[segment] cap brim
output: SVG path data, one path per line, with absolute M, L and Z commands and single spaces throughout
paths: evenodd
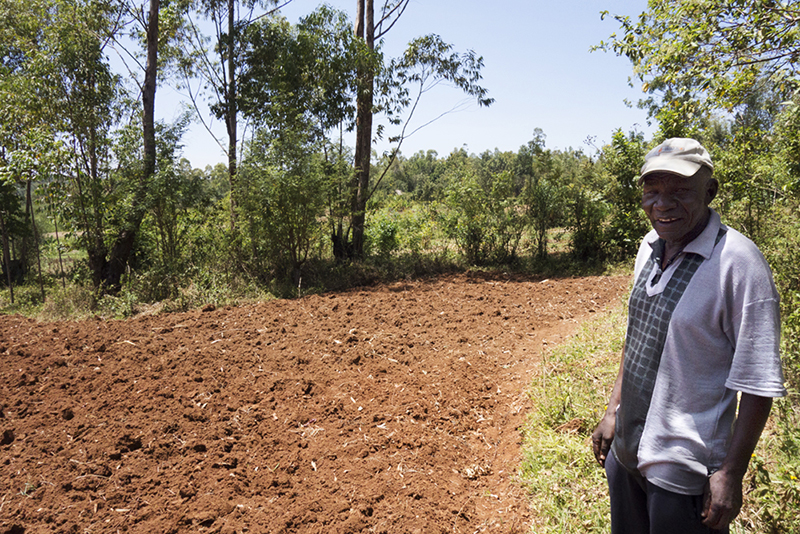
M 703 166 L 701 164 L 679 159 L 665 159 L 662 161 L 654 161 L 646 162 L 642 169 L 638 182 L 640 186 L 645 176 L 658 172 L 663 172 L 688 177 L 693 176 Z

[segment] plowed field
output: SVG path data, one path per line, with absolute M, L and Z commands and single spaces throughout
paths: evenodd
M 499 275 L 463 274 L 259 304 L 135 318 L 130 320 L 44 323 L 16 316 L 0 317 L 0 534 L 63 533 L 354 533 L 358 532 L 425 533 L 526 532 L 530 520 L 525 492 L 515 481 L 520 459 L 521 426 L 531 406 L 524 389 L 540 368 L 540 352 L 571 334 L 580 321 L 618 301 L 627 284 L 627 276 L 540 280 Z

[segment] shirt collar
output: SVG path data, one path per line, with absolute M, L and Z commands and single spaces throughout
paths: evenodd
M 700 235 L 684 247 L 682 253 L 695 253 L 700 255 L 705 259 L 709 259 L 716 244 L 716 238 L 722 225 L 719 214 L 711 208 L 709 208 L 710 212 L 709 220 L 705 228 Z M 653 248 L 659 239 L 658 235 L 654 230 L 646 236 L 647 243 Z

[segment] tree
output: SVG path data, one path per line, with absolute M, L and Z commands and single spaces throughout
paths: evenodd
M 790 193 L 782 187 L 787 170 L 781 164 L 778 150 L 783 141 L 791 139 L 791 132 L 775 128 L 776 119 L 781 116 L 781 109 L 791 107 L 772 91 L 768 82 L 763 79 L 761 84 L 752 88 L 751 92 L 725 124 L 725 135 L 714 144 L 710 144 L 715 163 L 714 175 L 720 182 L 720 193 L 716 201 L 716 206 L 726 214 L 728 222 L 744 232 L 757 243 L 761 243 L 771 229 L 771 212 L 777 200 Z
M 467 261 L 472 265 L 505 264 L 513 262 L 517 257 L 518 244 L 528 223 L 522 205 L 522 198 L 514 193 L 514 178 L 510 170 L 500 170 L 488 176 L 483 168 L 483 160 L 474 156 L 467 156 L 466 151 L 454 151 L 447 160 L 445 172 L 448 182 L 440 215 L 446 235 L 454 240 Z
M 642 238 L 649 228 L 648 223 L 641 210 L 641 193 L 638 183 L 638 178 L 646 150 L 644 138 L 641 133 L 630 132 L 627 136 L 619 129 L 613 133 L 611 145 L 604 147 L 601 160 L 605 171 L 613 180 L 605 195 L 611 206 L 611 220 L 607 229 L 607 239 L 611 253 L 618 258 L 628 258 L 635 254 Z
M 227 155 L 230 187 L 230 229 L 232 233 L 236 231 L 236 207 L 238 190 L 236 184 L 240 132 L 239 125 L 239 84 L 242 79 L 240 71 L 242 66 L 242 39 L 249 25 L 259 19 L 274 13 L 277 9 L 256 15 L 256 7 L 266 8 L 278 4 L 279 0 L 199 0 L 200 14 L 213 22 L 214 34 L 210 39 L 202 33 L 200 25 L 188 16 L 186 30 L 183 36 L 184 47 L 179 65 L 185 85 L 199 118 L 210 134 L 211 128 L 199 108 L 198 93 L 192 89 L 191 80 L 195 77 L 199 77 L 207 90 L 213 94 L 211 112 L 225 123 L 227 135 L 227 144 L 217 138 L 217 142 Z M 212 49 L 207 48 L 210 41 Z
M 643 84 L 643 90 L 655 96 L 643 103 L 668 127 L 661 127 L 666 138 L 681 132 L 673 127 L 681 123 L 690 124 L 709 109 L 720 108 L 731 110 L 743 103 L 757 80 L 767 77 L 776 90 L 788 96 L 797 86 L 795 74 L 800 58 L 800 36 L 796 30 L 800 15 L 800 5 L 796 2 L 729 0 L 651 0 L 636 22 L 625 16 L 614 17 L 621 23 L 621 35 L 612 35 L 609 43 L 601 43 L 600 48 L 609 49 L 630 59 L 634 68 L 634 74 Z
M 279 279 L 291 278 L 295 285 L 300 283 L 301 269 L 307 260 L 314 244 L 318 242 L 325 205 L 327 181 L 323 168 L 323 161 L 318 149 L 320 141 L 306 131 L 288 128 L 274 132 L 264 129 L 260 130 L 249 146 L 248 156 L 242 163 L 242 209 L 248 216 L 249 235 L 254 251 L 254 260 L 265 259 Z
M 158 172 L 154 176 L 148 188 L 147 213 L 143 224 L 147 223 L 152 229 L 151 235 L 155 244 L 153 253 L 148 254 L 149 263 L 157 265 L 161 273 L 168 277 L 174 277 L 186 270 L 183 260 L 185 256 L 186 238 L 192 219 L 188 214 L 189 209 L 200 210 L 204 206 L 209 192 L 202 186 L 202 175 L 191 170 L 187 160 L 177 157 L 181 149 L 180 140 L 189 122 L 189 115 L 184 115 L 172 124 L 156 123 Z
M 355 124 L 356 132 L 351 210 L 353 239 L 351 246 L 344 246 L 348 236 L 334 235 L 334 250 L 351 250 L 355 256 L 362 256 L 364 251 L 364 223 L 370 176 L 373 117 L 374 83 L 376 68 L 374 61 L 375 43 L 376 37 L 380 39 L 384 32 L 379 31 L 376 35 L 374 0 L 357 0 L 357 7 L 354 33 L 367 53 L 362 55 L 357 68 L 356 120 Z M 390 29 L 408 5 L 408 0 L 393 0 L 386 3 L 378 27 L 387 22 Z
M 364 251 L 364 228 L 367 202 L 375 189 L 370 180 L 373 117 L 376 111 L 383 111 L 393 123 L 407 126 L 422 95 L 433 86 L 443 82 L 452 84 L 477 99 L 480 105 L 490 105 L 494 100 L 486 97 L 486 90 L 479 85 L 483 60 L 471 50 L 463 54 L 453 53 L 452 47 L 435 34 L 421 37 L 410 42 L 403 55 L 384 68 L 381 54 L 375 45 L 395 24 L 408 5 L 408 0 L 389 0 L 384 2 L 379 19 L 375 21 L 374 0 L 358 0 L 354 33 L 365 51 L 359 57 L 357 80 L 356 115 L 356 135 L 351 210 L 352 241 L 350 246 L 339 246 L 340 250 L 351 250 L 353 256 L 360 257 Z M 404 127 L 399 135 L 391 140 L 397 143 L 386 168 L 376 182 L 380 181 L 391 166 L 404 138 L 409 134 Z M 348 241 L 348 235 L 337 235 L 333 240 Z M 403 118 L 403 112 L 408 109 L 409 113 Z
M 60 203 L 72 228 L 80 231 L 81 244 L 85 247 L 94 285 L 107 291 L 116 291 L 130 258 L 142 220 L 148 208 L 148 189 L 157 170 L 156 148 L 155 101 L 159 63 L 159 47 L 166 46 L 175 26 L 181 2 L 177 0 L 163 1 L 169 14 L 165 32 L 160 22 L 162 0 L 148 0 L 147 7 L 136 3 L 107 0 L 35 0 L 31 3 L 3 0 L 15 7 L 9 27 L 13 39 L 10 49 L 12 75 L 8 81 L 14 88 L 29 87 L 25 105 L 12 107 L 20 125 L 41 124 L 37 129 L 48 142 L 37 143 L 33 152 L 37 166 L 26 176 L 44 176 L 42 161 L 53 158 L 56 141 L 63 141 L 71 157 L 60 157 L 58 170 L 50 177 L 70 185 L 62 190 L 69 203 Z M 134 98 L 126 96 L 121 78 L 111 72 L 107 56 L 111 45 L 123 46 L 123 28 L 132 26 L 129 35 L 143 43 L 144 61 L 130 52 L 131 57 L 142 69 L 143 79 Z M 126 180 L 116 180 L 112 149 L 116 136 L 126 122 L 138 124 L 139 130 L 137 156 L 123 170 Z M 3 138 L 13 144 L 17 152 L 23 149 L 24 136 L 9 130 Z M 30 126 L 20 131 L 33 131 Z M 52 147 L 43 151 L 40 146 Z
M 19 196 L 13 182 L 0 177 L 0 237 L 2 241 L 2 272 L 4 276 L 2 281 L 8 285 L 10 294 L 10 302 L 14 302 L 13 286 L 16 272 L 11 256 L 10 236 L 19 235 L 25 231 L 25 221 Z
M 443 169 L 442 161 L 438 159 L 438 153 L 433 150 L 419 151 L 408 158 L 403 160 L 396 180 L 401 184 L 404 191 L 412 194 L 415 199 L 425 202 L 429 202 L 440 195 L 443 186 L 441 176 Z
M 547 233 L 550 228 L 554 227 L 563 215 L 565 208 L 562 178 L 563 174 L 554 153 L 550 150 L 545 148 L 545 134 L 537 128 L 534 132 L 534 138 L 527 144 L 525 161 L 530 163 L 529 174 L 522 194 L 527 211 L 527 216 L 533 231 L 537 252 L 537 258 L 544 259 L 547 255 Z
M 114 292 L 119 289 L 122 275 L 125 271 L 133 248 L 136 237 L 146 212 L 146 202 L 149 186 L 156 172 L 157 157 L 155 115 L 155 101 L 158 71 L 159 25 L 160 0 L 149 0 L 149 9 L 147 17 L 134 6 L 129 7 L 129 12 L 136 18 L 143 28 L 145 39 L 146 61 L 144 68 L 144 79 L 140 88 L 142 103 L 142 134 L 143 160 L 141 168 L 136 179 L 137 185 L 131 207 L 119 228 L 110 250 L 107 262 L 104 261 L 102 283 L 105 289 Z
M 243 41 L 242 62 L 242 76 L 239 107 L 243 115 L 258 127 L 275 131 L 300 128 L 321 141 L 331 129 L 343 123 L 352 123 L 355 69 L 357 51 L 346 14 L 323 5 L 294 26 L 281 17 L 265 17 L 248 27 Z
M 26 165 L 15 164 L 17 179 L 31 180 L 43 173 L 42 162 L 59 160 L 60 168 L 54 173 L 75 183 L 74 205 L 82 221 L 83 239 L 95 283 L 99 286 L 102 280 L 106 254 L 103 219 L 103 165 L 107 160 L 111 129 L 117 117 L 116 105 L 120 86 L 119 78 L 111 73 L 105 55 L 108 38 L 119 29 L 119 5 L 101 0 L 73 2 L 58 0 L 35 0 L 31 2 L 4 0 L 3 7 L 10 15 L 3 26 L 8 61 L 4 61 L 2 81 L 2 142 L 4 154 L 16 153 Z M 63 140 L 73 157 L 57 153 L 57 139 Z
M 325 173 L 336 186 L 328 188 L 329 198 L 328 219 L 331 225 L 335 255 L 342 255 L 339 248 L 344 242 L 336 237 L 343 235 L 343 222 L 346 210 L 342 209 L 343 198 L 350 199 L 345 182 L 350 175 L 341 164 L 348 158 L 342 143 L 337 147 L 323 141 L 332 129 L 339 125 L 340 140 L 344 126 L 352 124 L 354 111 L 352 103 L 356 91 L 354 82 L 357 56 L 359 51 L 345 14 L 323 6 L 293 26 L 280 17 L 264 18 L 249 27 L 245 39 L 240 106 L 243 115 L 254 123 L 259 130 L 261 146 L 268 140 L 286 140 L 280 132 L 292 132 L 293 137 L 304 149 L 313 146 L 325 150 Z M 278 152 L 287 153 L 285 146 Z

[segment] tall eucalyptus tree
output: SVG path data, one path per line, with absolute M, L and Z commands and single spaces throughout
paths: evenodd
M 215 117 L 222 120 L 226 126 L 227 141 L 215 138 L 226 154 L 230 187 L 230 229 L 232 233 L 236 231 L 236 210 L 238 190 L 236 183 L 241 135 L 239 125 L 240 115 L 239 92 L 242 64 L 242 41 L 247 28 L 254 22 L 277 11 L 292 0 L 198 0 L 197 7 L 202 18 L 211 22 L 214 34 L 210 37 L 204 34 L 203 21 L 188 17 L 184 41 L 183 57 L 180 63 L 180 69 L 198 117 L 210 133 L 214 135 L 209 123 L 200 108 L 200 93 L 192 88 L 191 82 L 192 78 L 199 78 L 212 96 L 210 107 Z

